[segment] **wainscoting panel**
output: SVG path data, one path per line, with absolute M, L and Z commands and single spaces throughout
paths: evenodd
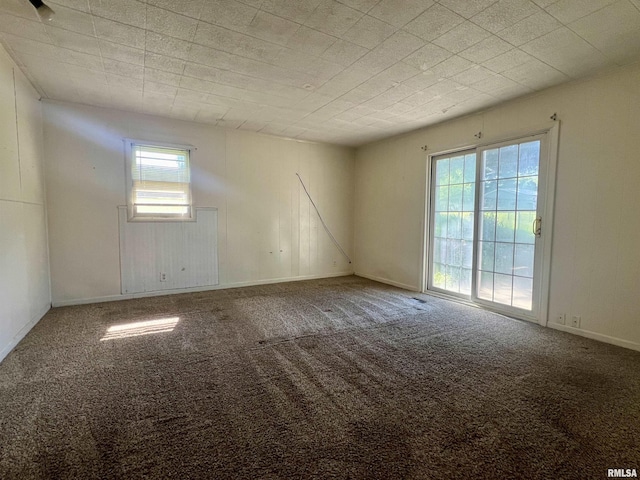
M 217 208 L 195 208 L 196 221 L 128 222 L 126 207 L 119 207 L 120 254 L 122 294 L 127 294 L 218 285 L 217 214 Z

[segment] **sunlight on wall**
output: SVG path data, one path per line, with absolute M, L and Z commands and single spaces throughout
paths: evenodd
M 109 327 L 106 334 L 101 339 L 101 341 L 126 338 L 144 335 L 160 333 L 173 331 L 180 318 L 178 317 L 143 321 L 120 325 L 116 325 Z

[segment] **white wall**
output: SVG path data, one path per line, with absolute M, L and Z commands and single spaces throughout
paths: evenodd
M 196 206 L 218 207 L 219 286 L 228 286 L 309 277 L 318 277 L 352 273 L 352 268 L 329 239 L 299 184 L 295 172 L 300 173 L 333 233 L 348 253 L 352 253 L 353 222 L 354 151 L 347 148 L 295 141 L 248 132 L 222 129 L 207 125 L 65 103 L 48 102 L 44 104 L 46 166 L 53 305 L 119 297 L 121 293 L 119 262 L 118 206 L 126 204 L 123 137 L 197 146 L 191 158 L 194 202 Z
M 42 159 L 42 122 L 41 107 L 38 95 L 1 46 L 0 49 L 0 361 L 4 358 L 30 329 L 50 308 L 49 268 L 48 263 L 44 183 Z
M 567 330 L 552 323 L 556 314 L 581 315 L 581 330 L 573 332 L 640 349 L 640 294 L 640 223 L 637 218 L 640 201 L 640 157 L 638 150 L 640 122 L 640 65 L 635 65 L 593 79 L 550 89 L 533 96 L 511 102 L 485 112 L 362 147 L 356 153 L 355 241 L 357 273 L 418 290 L 421 285 L 422 245 L 427 156 L 419 147 L 428 145 L 428 154 L 478 143 L 473 135 L 482 130 L 483 140 L 504 138 L 516 131 L 532 131 L 549 124 L 549 117 L 556 111 L 561 121 L 553 237 L 549 325 Z

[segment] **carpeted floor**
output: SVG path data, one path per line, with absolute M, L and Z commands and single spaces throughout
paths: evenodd
M 325 479 L 604 479 L 609 468 L 640 468 L 640 354 L 424 295 L 416 294 L 355 277 L 338 278 L 53 309 L 0 365 L 0 479 L 60 478 L 149 479 Z

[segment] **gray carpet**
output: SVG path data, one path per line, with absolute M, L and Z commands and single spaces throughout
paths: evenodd
M 635 352 L 354 277 L 338 278 L 53 309 L 0 365 L 0 479 L 58 478 L 103 479 L 288 479 L 292 478 L 415 479 L 603 479 L 609 468 L 640 468 L 640 354 Z M 153 320 L 132 327 L 110 327 Z

